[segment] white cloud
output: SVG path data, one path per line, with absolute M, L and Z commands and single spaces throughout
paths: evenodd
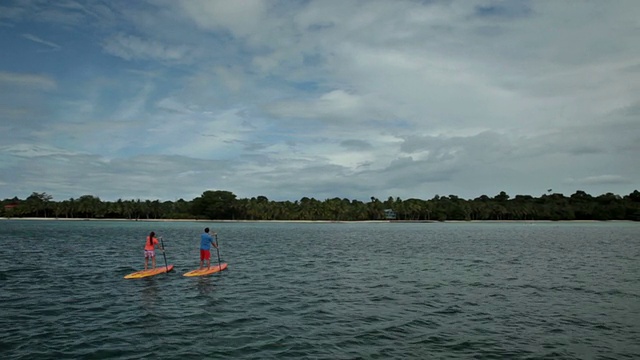
M 232 92 L 238 92 L 243 89 L 244 85 L 244 77 L 238 69 L 234 68 L 228 68 L 220 66 L 214 67 L 214 71 L 217 76 L 223 83 L 228 90 Z
M 360 112 L 364 110 L 362 104 L 361 98 L 357 95 L 351 94 L 343 90 L 335 90 L 321 95 L 316 99 L 305 101 L 284 101 L 270 105 L 266 108 L 271 114 L 279 117 L 305 119 L 321 119 L 329 121 L 342 121 L 350 119 L 354 117 L 360 117 Z
M 0 72 L 0 87 L 10 86 L 11 87 L 16 87 L 25 89 L 44 90 L 54 90 L 57 86 L 55 80 L 48 75 L 28 74 L 18 73 Z
M 472 197 L 500 192 L 539 194 L 549 188 L 570 193 L 579 185 L 584 191 L 624 192 L 640 183 L 640 171 L 636 165 L 639 152 L 640 47 L 636 46 L 640 2 L 617 2 L 613 4 L 552 2 L 384 1 L 349 2 L 333 1 L 276 2 L 268 1 L 161 1 L 125 4 L 32 3 L 0 13 L 14 39 L 26 39 L 59 50 L 37 59 L 25 52 L 11 55 L 40 70 L 15 73 L 16 63 L 0 70 L 0 85 L 6 95 L 0 102 L 2 140 L 8 144 L 40 144 L 86 155 L 59 155 L 53 170 L 42 155 L 33 163 L 6 151 L 3 166 L 11 166 L 28 191 L 39 191 L 32 167 L 47 172 L 51 187 L 74 197 L 74 189 L 167 198 L 196 196 L 213 185 L 246 196 L 265 195 L 271 198 L 342 197 L 367 199 L 371 196 L 430 197 L 435 193 Z M 138 182 L 155 168 L 167 173 L 150 187 L 127 187 L 127 183 Z M 33 36 L 33 23 L 58 25 L 51 34 Z M 69 60 L 70 51 L 84 52 L 83 61 Z M 102 44 L 102 53 L 91 50 L 94 43 Z M 14 191 L 2 184 L 0 194 Z M 66 60 L 64 71 L 53 65 Z M 8 180 L 4 171 L 0 183 L 13 183 Z M 81 180 L 71 175 L 90 174 Z
M 165 44 L 159 41 L 143 39 L 137 36 L 120 33 L 105 40 L 103 47 L 106 52 L 112 55 L 120 57 L 126 60 L 150 60 L 173 61 L 189 60 L 187 55 L 192 51 L 186 45 L 175 45 Z
M 178 2 L 187 16 L 191 17 L 199 27 L 209 30 L 228 30 L 235 36 L 241 37 L 252 35 L 264 30 L 260 27 L 266 15 L 269 2 L 262 0 L 239 0 L 228 2 L 201 0 L 182 0 Z
M 623 184 L 627 184 L 631 183 L 629 179 L 619 175 L 606 175 L 588 176 L 583 178 L 577 179 L 570 178 L 565 181 L 570 184 L 587 185 L 600 185 Z
M 71 156 L 78 155 L 78 153 L 72 152 L 59 148 L 51 146 L 45 145 L 38 145 L 26 144 L 18 144 L 7 146 L 0 146 L 0 153 L 8 154 L 19 157 L 26 158 L 40 157 L 59 156 Z
M 31 34 L 22 34 L 22 37 L 29 40 L 46 46 L 51 48 L 55 50 L 60 49 L 59 45 L 52 42 L 41 39 L 41 38 Z

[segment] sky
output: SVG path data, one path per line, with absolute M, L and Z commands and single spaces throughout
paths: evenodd
M 640 1 L 525 1 L 286 0 L 140 0 L 88 1 L 4 0 L 0 2 L 0 199 L 25 198 L 34 192 L 50 194 L 55 202 L 90 194 L 104 201 L 136 199 L 169 201 L 194 199 L 209 190 L 231 191 L 239 198 L 264 196 L 273 201 L 340 198 L 367 201 L 373 198 L 429 199 L 450 194 L 466 199 L 500 194 L 542 196 L 550 191 L 568 196 L 580 190 L 595 196 L 610 192 L 624 197 L 640 187 Z

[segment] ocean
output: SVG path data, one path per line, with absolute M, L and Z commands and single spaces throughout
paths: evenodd
M 252 222 L 175 222 L 0 220 L 0 358 L 6 359 L 383 359 L 640 359 L 640 223 L 617 222 L 310 223 Z M 175 271 L 149 278 L 126 281 L 124 275 L 142 269 L 144 239 L 151 230 L 163 238 L 167 263 L 175 265 Z M 221 261 L 229 264 L 228 270 L 208 277 L 188 278 L 181 275 L 199 266 L 199 236 L 206 226 L 218 233 Z M 158 251 L 157 266 L 164 265 L 166 259 Z M 217 263 L 217 253 L 213 250 L 212 263 Z

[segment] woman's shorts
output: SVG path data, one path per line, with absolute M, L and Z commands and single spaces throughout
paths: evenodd
M 144 257 L 147 258 L 151 258 L 155 257 L 155 251 L 153 250 L 144 250 Z

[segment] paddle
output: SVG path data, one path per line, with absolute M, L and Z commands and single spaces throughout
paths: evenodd
M 162 245 L 163 255 L 165 263 L 165 273 L 168 273 L 168 268 L 167 261 L 166 257 L 164 243 L 163 244 L 163 239 L 164 238 L 160 237 L 161 245 Z
M 221 273 L 222 268 L 221 267 L 220 255 L 219 250 L 219 244 L 217 234 L 215 234 L 216 244 L 217 255 L 219 264 L 219 269 Z

